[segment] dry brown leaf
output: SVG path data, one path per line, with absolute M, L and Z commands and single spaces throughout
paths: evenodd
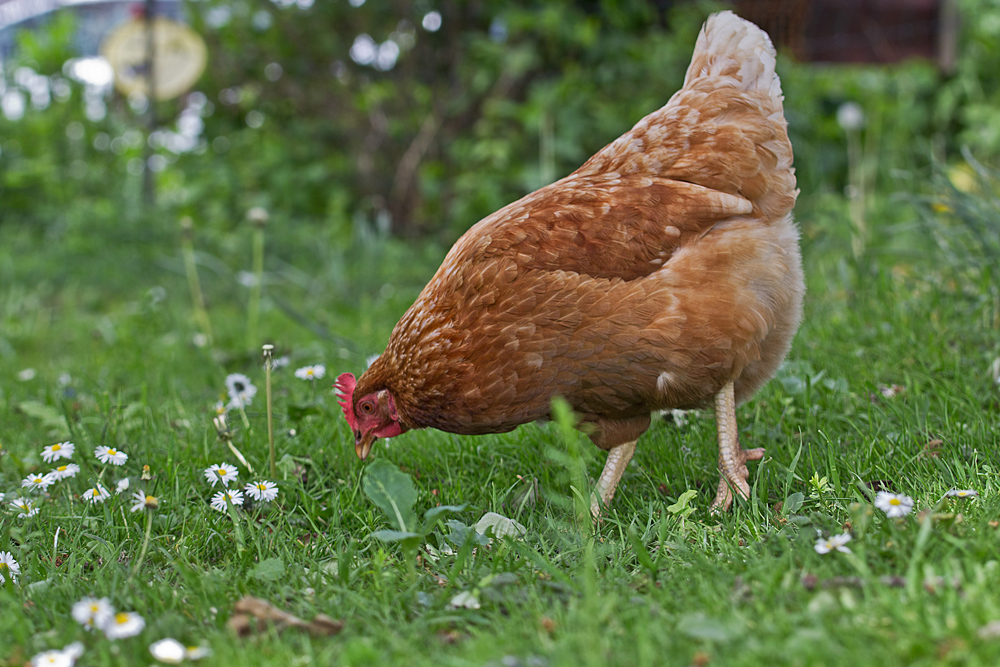
M 328 636 L 338 634 L 343 628 L 343 622 L 319 613 L 312 621 L 307 622 L 291 614 L 279 609 L 267 601 L 250 596 L 245 596 L 234 605 L 234 613 L 226 624 L 237 636 L 244 637 L 265 631 L 270 625 L 280 632 L 286 628 L 291 627 L 304 630 L 316 636 Z

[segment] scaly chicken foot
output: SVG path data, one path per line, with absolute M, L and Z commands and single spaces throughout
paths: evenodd
M 733 488 L 746 500 L 750 496 L 749 473 L 745 463 L 750 460 L 759 460 L 763 458 L 765 449 L 761 448 L 747 450 L 742 448 L 739 442 L 735 410 L 736 405 L 734 391 L 734 384 L 730 380 L 715 397 L 715 405 L 719 447 L 719 456 L 720 480 L 716 497 L 711 505 L 711 511 L 727 511 L 733 502 Z
M 615 494 L 616 489 L 626 468 L 633 456 L 637 441 L 633 440 L 614 447 L 609 450 L 607 459 L 603 470 L 598 481 L 592 497 L 591 511 L 592 517 L 597 522 L 600 518 L 602 507 L 608 507 Z

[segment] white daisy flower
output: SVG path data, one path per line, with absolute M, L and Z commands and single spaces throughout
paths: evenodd
M 185 657 L 190 660 L 199 660 L 209 656 L 213 653 L 210 648 L 205 646 L 192 646 L 190 647 L 186 647 L 185 652 L 186 653 Z
M 247 494 L 256 501 L 271 502 L 279 493 L 277 485 L 273 482 L 262 480 L 246 484 L 244 488 Z
M 206 647 L 186 647 L 177 640 L 170 638 L 166 638 L 153 643 L 149 646 L 149 650 L 155 659 L 166 664 L 180 664 L 184 659 L 194 660 L 198 660 L 211 654 L 211 650 Z
M 257 394 L 257 389 L 252 383 L 248 377 L 242 374 L 237 373 L 226 376 L 225 382 L 230 399 L 229 408 L 236 408 L 245 407 L 251 404 L 253 397 Z
M 227 506 L 226 500 L 228 496 L 229 502 L 235 505 L 242 505 L 244 501 L 243 492 L 236 490 L 226 490 L 216 493 L 211 500 L 211 507 L 216 510 L 222 512 L 227 512 Z
M 214 486 L 220 481 L 225 487 L 231 482 L 236 482 L 239 473 L 236 467 L 226 462 L 221 464 L 214 464 L 204 470 L 204 474 L 207 480 Z
M 56 480 L 60 480 L 74 477 L 80 470 L 79 464 L 69 463 L 58 467 L 50 471 L 49 475 L 52 475 Z
M 116 487 L 116 495 L 128 490 L 130 485 L 130 481 L 129 478 L 123 478 L 117 482 Z
M 71 614 L 74 619 L 88 630 L 101 629 L 109 622 L 114 615 L 114 610 L 107 597 L 99 598 L 86 597 L 73 604 Z
M 56 478 L 50 472 L 44 475 L 38 474 L 30 474 L 21 482 L 21 486 L 32 490 L 43 491 L 49 486 L 55 482 Z
M 166 638 L 155 642 L 149 646 L 149 650 L 153 657 L 158 661 L 169 664 L 179 664 L 186 658 L 187 651 L 183 644 L 176 640 L 171 638 Z
M 110 496 L 110 492 L 101 485 L 94 486 L 96 487 L 91 488 L 84 492 L 83 497 L 89 503 L 94 504 L 103 502 Z
M 124 465 L 128 458 L 126 453 L 116 448 L 102 446 L 98 446 L 95 450 L 95 456 L 104 464 L 110 463 L 119 466 Z
M 914 504 L 912 498 L 904 495 L 890 493 L 882 491 L 877 493 L 874 503 L 875 507 L 886 513 L 887 517 L 894 518 L 902 517 L 910 513 Z
M 214 404 L 213 408 L 215 412 L 216 416 L 223 416 L 227 413 L 228 407 L 223 401 L 219 400 Z
M 153 510 L 158 509 L 159 501 L 157 497 L 151 495 L 147 495 L 143 490 L 140 490 L 133 494 L 133 501 L 134 503 L 131 509 L 132 512 L 137 512 L 147 508 Z
M 84 648 L 82 642 L 75 642 L 68 645 L 61 650 L 53 650 L 45 651 L 34 656 L 30 663 L 32 667 L 72 667 L 78 658 L 83 654 Z
M 33 501 L 19 496 L 10 502 L 10 507 L 20 511 L 20 517 L 22 518 L 34 516 L 39 513 L 39 509 L 35 507 Z
M 144 619 L 138 614 L 134 612 L 119 612 L 111 617 L 106 623 L 103 628 L 104 632 L 108 639 L 120 639 L 134 636 L 140 633 L 143 629 L 145 625 Z
M 74 455 L 75 449 L 75 444 L 67 441 L 44 447 L 41 457 L 45 462 L 50 463 L 61 458 L 69 459 Z
M 15 583 L 20 572 L 20 566 L 10 552 L 2 551 L 0 554 L 0 584 L 6 583 L 6 576 L 9 576 L 11 580 Z
M 845 532 L 839 535 L 834 535 L 826 539 L 819 538 L 814 547 L 816 552 L 820 554 L 825 554 L 835 550 L 844 553 L 851 553 L 851 549 L 846 546 L 847 542 L 851 541 L 852 537 L 850 533 Z
M 946 497 L 952 497 L 962 499 L 975 498 L 979 495 L 977 491 L 969 489 L 952 489 L 945 493 Z
M 296 377 L 303 380 L 312 381 L 323 378 L 326 371 L 325 366 L 321 364 L 316 364 L 318 365 L 305 366 L 294 371 L 295 378 Z

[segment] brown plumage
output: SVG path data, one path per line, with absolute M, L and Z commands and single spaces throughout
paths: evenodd
M 636 440 L 648 427 L 652 410 L 702 407 L 716 401 L 720 425 L 720 464 L 724 473 L 715 505 L 729 507 L 729 485 L 747 495 L 745 459 L 759 458 L 763 450 L 740 451 L 735 434 L 734 402 L 747 399 L 772 376 L 786 354 L 800 320 L 803 287 L 797 231 L 790 215 L 797 193 L 773 49 L 765 33 L 728 11 L 710 17 L 701 33 L 682 89 L 667 102 L 568 176 L 513 203 L 476 224 L 455 244 L 430 282 L 394 328 L 386 350 L 357 381 L 348 373 L 337 380 L 345 413 L 356 435 L 359 455 L 366 456 L 373 440 L 424 426 L 462 434 L 501 433 L 549 415 L 552 397 L 561 395 L 594 430 L 592 438 L 600 448 L 620 451 L 610 459 L 599 489 L 602 502 L 609 502 Z

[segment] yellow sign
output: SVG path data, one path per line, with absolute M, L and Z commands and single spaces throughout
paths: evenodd
M 158 17 L 153 19 L 153 75 L 156 100 L 168 100 L 183 94 L 194 85 L 204 70 L 207 60 L 207 48 L 199 35 L 185 25 L 166 18 Z M 143 19 L 136 19 L 119 26 L 101 44 L 101 53 L 110 62 L 115 74 L 115 86 L 124 95 L 138 93 L 149 96 L 148 65 L 147 47 L 148 43 L 147 22 Z

